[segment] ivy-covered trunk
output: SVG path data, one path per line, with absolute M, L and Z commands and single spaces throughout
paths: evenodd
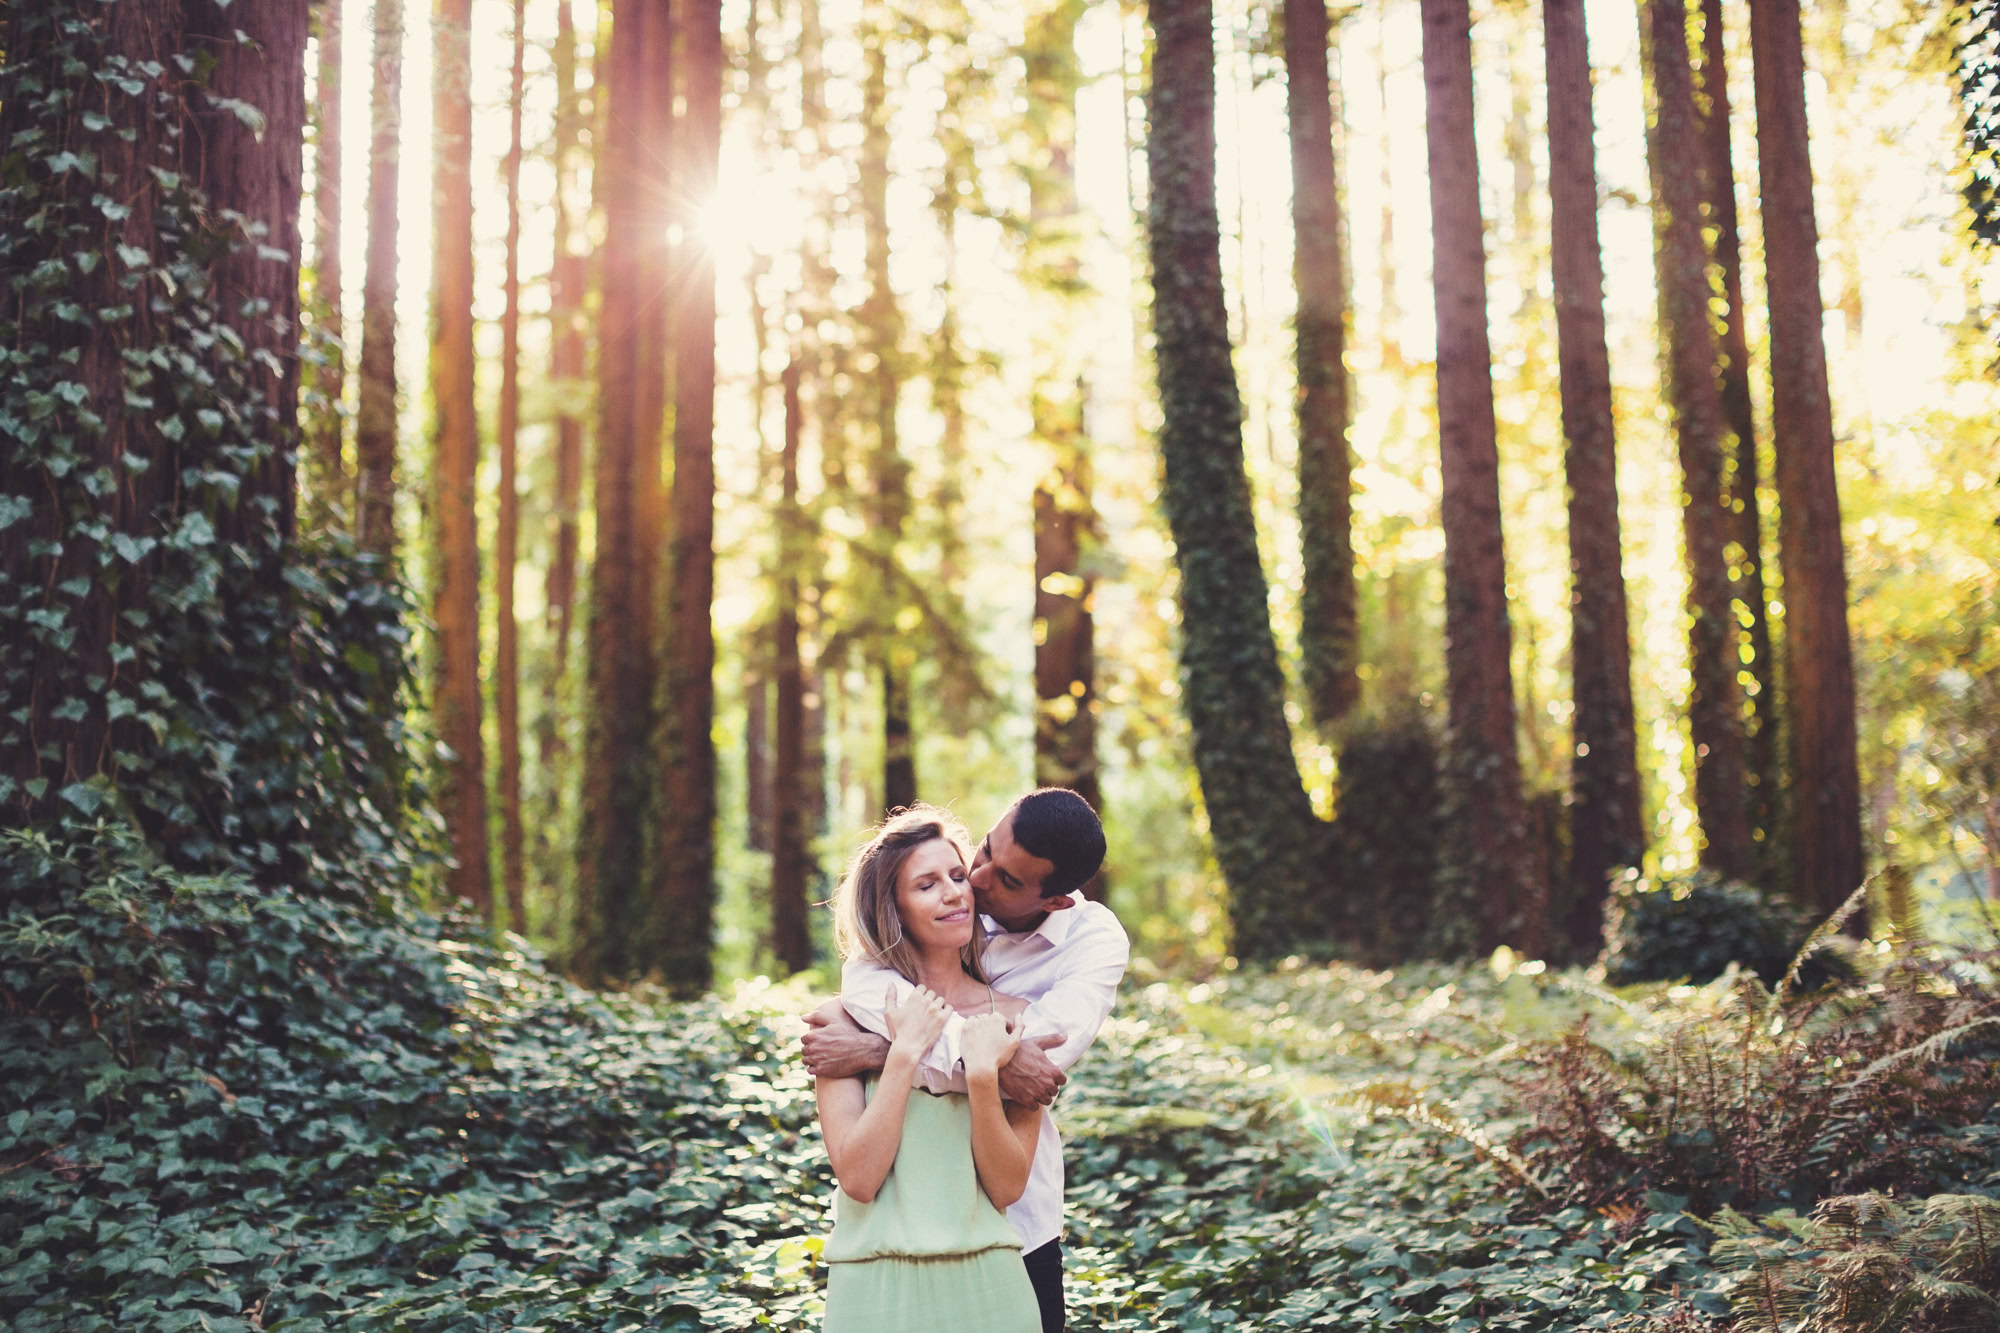
M 496 619 L 494 685 L 499 763 L 497 775 L 501 820 L 501 848 L 504 913 L 500 918 L 506 928 L 526 934 L 521 756 L 519 638 L 514 595 L 519 530 L 518 447 L 520 409 L 520 289 L 522 125 L 525 84 L 525 0 L 514 0 L 510 98 L 510 142 L 504 168 L 507 208 L 503 286 L 501 385 L 496 441 L 499 458 L 499 488 L 494 545 Z
M 1286 0 L 1284 7 L 1285 58 L 1293 183 L 1294 273 L 1298 299 L 1296 330 L 1299 516 L 1303 573 L 1300 644 L 1305 690 L 1316 724 L 1330 729 L 1348 713 L 1360 696 L 1358 615 L 1351 525 L 1350 384 L 1345 364 L 1347 289 L 1329 68 L 1329 24 L 1325 0 Z
M 1718 356 L 1711 320 L 1711 288 L 1701 209 L 1706 145 L 1695 106 L 1683 0 L 1649 0 L 1643 12 L 1642 37 L 1651 88 L 1647 133 L 1654 197 L 1656 266 L 1666 394 L 1673 418 L 1682 476 L 1682 527 L 1686 565 L 1690 687 L 1687 711 L 1695 755 L 1695 804 L 1704 839 L 1701 863 L 1731 878 L 1746 878 L 1753 873 L 1743 729 L 1724 493 L 1725 422 L 1717 379 Z
M 1645 847 L 1632 701 L 1628 612 L 1618 508 L 1616 444 L 1604 309 L 1590 66 L 1583 0 L 1544 0 L 1554 299 L 1558 338 L 1571 575 L 1571 664 L 1574 700 L 1569 904 L 1564 927 L 1575 956 L 1592 957 L 1600 947 L 1608 877 L 1616 867 L 1637 865 Z
M 311 508 L 308 524 L 322 530 L 331 524 L 348 483 L 344 454 L 345 414 L 340 410 L 345 384 L 342 295 L 343 144 L 341 106 L 344 0 L 321 0 L 317 7 L 315 96 L 312 129 L 314 176 L 314 261 L 311 285 L 313 321 L 317 344 L 313 387 L 320 402 L 318 419 L 309 423 L 306 438 L 304 486 Z
M 712 981 L 716 799 L 716 757 L 713 742 L 715 644 L 711 612 L 715 583 L 714 520 L 715 273 L 713 253 L 693 225 L 686 227 L 675 314 L 672 514 L 662 710 L 664 774 L 655 875 L 663 920 L 659 966 L 668 985 L 680 994 L 699 995 Z M 684 0 L 678 16 L 686 82 L 686 107 L 680 139 L 687 178 L 678 184 L 679 198 L 705 200 L 715 187 L 720 136 L 723 59 L 720 0 Z
M 1775 851 L 1781 778 L 1778 676 L 1764 582 L 1760 487 L 1761 467 L 1750 379 L 1750 356 L 1746 324 L 1722 0 L 1701 0 L 1703 33 L 1696 73 L 1706 154 L 1702 179 L 1706 229 L 1712 235 L 1711 256 L 1720 271 L 1724 305 L 1719 318 L 1719 375 L 1722 409 L 1732 443 L 1724 481 L 1725 511 L 1730 533 L 1735 609 L 1752 654 L 1743 669 L 1754 686 L 1746 760 L 1751 823 L 1764 836 L 1760 858 L 1767 863 Z
M 1473 946 L 1483 951 L 1504 943 L 1539 957 L 1545 940 L 1546 888 L 1531 869 L 1516 743 L 1504 548 L 1500 509 L 1484 251 L 1474 119 L 1468 0 L 1422 0 L 1422 24 L 1433 235 L 1446 618 L 1448 726 L 1443 784 L 1452 815 L 1445 861 L 1449 907 L 1434 920 L 1433 947 L 1452 953 Z
M 237 781 L 284 782 L 290 758 L 274 738 L 291 698 L 291 622 L 284 560 L 293 529 L 299 366 L 299 246 L 308 15 L 303 3 L 227 13 L 215 4 L 17 4 L 6 14 L 6 74 L 0 89 L 0 139 L 22 154 L 0 190 L 0 626 L 0 795 L 9 823 L 97 813 L 115 790 L 175 861 L 214 865 L 233 836 L 292 842 L 292 827 L 247 827 L 232 791 Z M 178 59 L 200 49 L 214 58 L 203 83 L 182 79 Z M 220 767 L 207 739 L 226 735 L 236 747 Z
M 1292 952 L 1315 919 L 1309 909 L 1332 870 L 1320 853 L 1322 833 L 1300 780 L 1284 706 L 1284 685 L 1268 613 L 1268 585 L 1260 562 L 1241 434 L 1242 412 L 1228 338 L 1215 186 L 1213 7 L 1209 0 L 1154 0 L 1149 9 L 1155 44 L 1149 106 L 1149 232 L 1164 473 L 1163 502 L 1178 555 L 1181 685 L 1215 855 L 1229 889 L 1235 951 L 1246 958 Z
M 670 37 L 664 0 L 615 0 L 601 66 L 607 112 L 596 167 L 605 218 L 602 246 L 600 327 L 627 331 L 625 336 L 603 338 L 597 357 L 598 422 L 594 459 L 595 544 L 588 609 L 585 727 L 575 891 L 574 969 L 586 978 L 626 977 L 643 967 L 635 937 L 644 871 L 645 822 L 656 777 L 651 751 L 654 669 L 651 565 L 658 559 L 659 420 L 646 398 L 659 372 L 646 364 L 640 349 L 656 346 L 643 324 L 647 309 L 665 299 L 665 194 L 653 192 L 669 145 L 658 117 L 659 89 L 670 86 Z
M 1769 298 L 1773 419 L 1788 670 L 1787 702 L 1792 753 L 1793 884 L 1799 902 L 1830 912 L 1860 884 L 1864 873 L 1856 744 L 1855 672 L 1847 621 L 1847 587 L 1827 369 L 1798 5 L 1796 0 L 1759 0 L 1751 9 L 1760 180 Z
M 356 532 L 361 547 L 391 562 L 396 554 L 395 504 L 397 439 L 396 316 L 401 77 L 404 12 L 402 0 L 373 0 L 373 79 L 371 85 L 371 138 L 366 205 L 367 225 L 356 429 Z

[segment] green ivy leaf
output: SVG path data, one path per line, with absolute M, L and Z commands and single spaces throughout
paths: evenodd
M 94 779 L 89 782 L 72 783 L 60 791 L 59 796 L 87 816 L 94 815 L 105 801 L 105 792 L 99 784 L 102 779 Z

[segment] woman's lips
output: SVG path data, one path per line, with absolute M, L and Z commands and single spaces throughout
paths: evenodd
M 953 923 L 967 919 L 969 915 L 968 911 L 962 909 L 941 916 L 935 919 L 940 923 Z

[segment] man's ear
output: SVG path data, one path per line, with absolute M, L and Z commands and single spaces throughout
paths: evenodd
M 1076 906 L 1077 899 L 1072 895 L 1065 894 L 1041 899 L 1038 905 L 1045 911 L 1057 911 L 1071 908 Z

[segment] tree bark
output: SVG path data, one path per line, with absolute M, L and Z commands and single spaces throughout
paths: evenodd
M 1704 101 L 1702 120 L 1707 156 L 1703 182 L 1707 224 L 1713 231 L 1712 259 L 1720 269 L 1725 303 L 1720 324 L 1720 389 L 1723 413 L 1732 439 L 1725 480 L 1725 505 L 1733 545 L 1734 595 L 1753 657 L 1741 673 L 1753 697 L 1747 757 L 1752 827 L 1762 833 L 1764 855 L 1774 850 L 1780 788 L 1778 672 L 1770 629 L 1763 567 L 1759 454 L 1752 399 L 1741 260 L 1739 219 L 1735 196 L 1731 121 L 1721 0 L 1702 0 L 1703 38 L 1696 76 Z
M 698 995 L 712 983 L 716 798 L 716 756 L 713 741 L 715 643 L 711 610 L 714 597 L 714 515 L 715 271 L 712 251 L 691 224 L 684 231 L 682 272 L 685 285 L 675 302 L 672 527 L 665 671 L 666 772 L 661 807 L 658 882 L 667 927 L 662 965 L 668 985 L 681 994 Z M 686 108 L 680 139 L 687 178 L 677 183 L 677 198 L 706 202 L 715 188 L 719 150 L 723 61 L 720 0 L 683 0 L 679 24 L 686 75 Z
M 743 652 L 756 666 L 746 665 L 742 680 L 745 705 L 744 780 L 746 799 L 745 845 L 749 850 L 769 853 L 772 849 L 774 782 L 771 765 L 771 682 L 763 665 L 762 625 L 758 625 L 748 638 Z
M 1294 275 L 1298 298 L 1296 337 L 1299 511 L 1303 569 L 1300 642 L 1305 690 L 1317 725 L 1332 729 L 1359 700 L 1359 634 L 1351 525 L 1350 384 L 1345 365 L 1347 293 L 1329 72 L 1329 26 L 1325 0 L 1284 0 L 1284 39 L 1293 182 Z
M 479 452 L 474 373 L 472 197 L 471 184 L 470 0 L 434 0 L 434 231 L 436 251 L 429 367 L 434 417 L 428 524 L 433 538 L 434 618 L 437 628 L 433 704 L 440 738 L 451 753 L 441 761 L 435 788 L 454 862 L 448 878 L 452 891 L 486 915 L 492 912 L 480 677 L 479 551 L 475 495 Z
M 573 211 L 582 113 L 577 92 L 577 43 L 571 0 L 560 0 L 557 6 L 558 29 L 554 52 L 557 99 L 554 147 L 557 177 L 551 286 L 551 374 L 558 396 L 555 425 L 555 538 L 544 586 L 553 657 L 543 714 L 548 735 L 556 746 L 542 746 L 542 763 L 548 768 L 559 750 L 561 693 L 572 637 L 577 582 L 578 532 L 583 464 L 583 420 L 572 404 L 585 389 L 585 338 L 581 317 L 588 284 L 588 260 L 578 251 Z
M 863 89 L 863 129 L 859 189 L 866 239 L 865 267 L 869 288 L 860 312 L 865 344 L 874 362 L 868 379 L 873 390 L 872 414 L 876 440 L 869 461 L 871 534 L 865 539 L 879 546 L 883 569 L 891 575 L 897 569 L 909 506 L 909 462 L 901 455 L 897 417 L 901 384 L 901 320 L 889 276 L 888 193 L 890 144 L 886 45 L 878 37 L 869 42 Z M 877 628 L 874 656 L 883 685 L 883 810 L 892 810 L 912 804 L 918 797 L 909 675 L 915 656 L 895 628 L 906 600 L 890 578 L 885 623 Z
M 1616 441 L 1604 310 L 1591 80 L 1584 0 L 1544 0 L 1554 299 L 1558 338 L 1571 575 L 1573 714 L 1570 903 L 1563 926 L 1574 957 L 1593 957 L 1602 941 L 1602 917 L 1609 876 L 1618 867 L 1638 865 L 1645 846 L 1633 711 L 1627 596 L 1623 576 L 1616 468 Z
M 1784 592 L 1793 791 L 1793 882 L 1796 899 L 1826 912 L 1841 903 L 1863 879 L 1853 658 L 1847 622 L 1847 589 L 1827 371 L 1798 5 L 1795 0 L 1758 0 L 1751 10 L 1760 182 L 1766 251 L 1780 557 Z
M 1177 552 L 1181 617 L 1181 685 L 1215 854 L 1230 891 L 1235 951 L 1247 958 L 1292 952 L 1326 873 L 1318 828 L 1294 760 L 1243 454 L 1241 406 L 1231 356 L 1222 282 L 1215 177 L 1213 8 L 1209 0 L 1153 0 L 1148 11 L 1155 35 L 1147 154 L 1149 185 L 1148 226 L 1155 301 L 1157 376 L 1162 408 L 1163 501 Z
M 1045 421 L 1053 405 L 1041 404 L 1044 425 L 1038 433 L 1057 446 L 1057 464 L 1035 487 L 1033 498 L 1036 650 L 1035 674 L 1038 703 L 1036 730 L 1035 781 L 1038 786 L 1060 786 L 1075 790 L 1096 809 L 1101 801 L 1096 740 L 1096 692 L 1093 602 L 1096 578 L 1085 571 L 1084 545 L 1096 537 L 1097 517 L 1091 503 L 1092 483 L 1082 387 L 1078 385 L 1070 426 L 1060 430 Z
M 589 979 L 629 976 L 644 968 L 642 943 L 645 821 L 657 775 L 652 761 L 654 668 L 652 568 L 658 557 L 659 426 L 658 367 L 643 354 L 661 347 L 651 328 L 666 292 L 664 191 L 659 175 L 669 144 L 658 114 L 671 86 L 670 37 L 664 0 L 614 0 L 599 102 L 605 109 L 596 176 L 604 203 L 598 379 L 598 423 L 593 469 L 596 542 L 588 610 L 585 738 L 577 866 L 574 970 Z
M 1706 155 L 1704 134 L 1695 109 L 1683 0 L 1646 0 L 1643 38 L 1652 89 L 1648 136 L 1654 193 L 1656 259 L 1668 402 L 1673 416 L 1683 479 L 1682 522 L 1688 581 L 1690 688 L 1687 710 L 1695 753 L 1695 806 L 1705 839 L 1701 863 L 1735 879 L 1754 874 L 1754 848 L 1749 826 L 1738 659 L 1727 550 L 1728 526 L 1724 494 L 1724 420 L 1717 377 L 1718 355 L 1710 319 L 1712 292 L 1700 210 Z
M 308 489 L 314 526 L 325 527 L 333 521 L 333 499 L 349 485 L 344 457 L 344 417 L 341 411 L 345 379 L 343 332 L 341 243 L 342 231 L 342 178 L 341 85 L 343 0 L 319 0 L 318 51 L 314 118 L 315 230 L 313 291 L 315 330 L 323 335 L 317 351 L 322 360 L 314 367 L 315 388 L 323 401 L 307 435 Z
M 805 520 L 798 503 L 799 451 L 802 427 L 800 359 L 794 352 L 783 374 L 784 440 L 781 461 L 778 568 L 775 633 L 774 781 L 772 788 L 772 856 L 771 879 L 773 950 L 780 962 L 795 973 L 811 965 L 812 952 L 808 920 L 808 842 L 810 831 L 807 791 L 805 680 L 800 644 L 799 608 Z
M 494 686 L 500 754 L 499 781 L 502 816 L 501 845 L 506 927 L 526 934 L 520 740 L 518 628 L 514 594 L 519 524 L 517 465 L 519 425 L 521 175 L 525 63 L 525 0 L 515 0 L 513 10 L 513 56 L 510 98 L 510 143 L 504 169 L 507 200 L 501 366 L 502 377 L 497 432 L 500 490 L 495 537 L 496 658 Z
M 404 13 L 402 0 L 373 0 L 373 79 L 371 89 L 371 135 L 367 203 L 368 231 L 366 249 L 356 431 L 356 532 L 361 548 L 393 563 L 397 547 L 395 512 L 397 436 L 397 383 L 395 366 L 401 79 Z
M 1456 949 L 1473 942 L 1483 951 L 1505 943 L 1535 957 L 1545 951 L 1546 887 L 1532 872 L 1516 748 L 1504 547 L 1501 523 L 1483 239 L 1475 136 L 1468 0 L 1422 0 L 1422 23 L 1433 240 L 1446 609 L 1448 722 L 1445 769 L 1448 798 L 1458 809 L 1447 860 L 1454 896 L 1478 914 L 1475 940 L 1448 939 L 1441 929 L 1439 943 Z

